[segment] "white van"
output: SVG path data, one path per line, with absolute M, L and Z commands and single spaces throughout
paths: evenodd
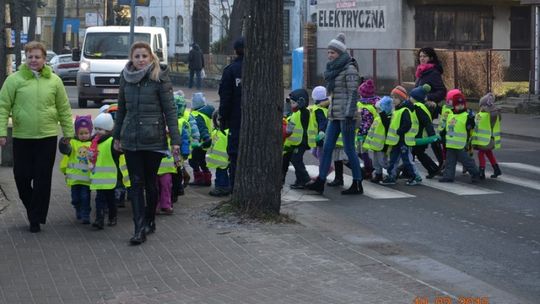
M 99 103 L 106 99 L 118 99 L 120 73 L 128 61 L 130 47 L 129 42 L 129 34 L 130 30 L 129 26 L 98 26 L 87 28 L 83 44 L 81 50 L 74 50 L 73 55 L 73 60 L 77 62 L 80 58 L 80 66 L 77 76 L 78 98 L 78 104 L 80 108 L 86 108 L 89 99 Z M 167 64 L 167 38 L 164 28 L 158 27 L 135 27 L 134 34 L 134 41 L 144 41 L 149 43 L 153 51 L 160 59 L 161 63 Z

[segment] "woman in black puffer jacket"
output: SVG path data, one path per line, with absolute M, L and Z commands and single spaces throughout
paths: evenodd
M 159 59 L 152 51 L 148 43 L 144 42 L 135 42 L 132 46 L 130 52 L 130 59 L 121 74 L 118 107 L 113 135 L 115 149 L 124 150 L 131 183 L 133 218 L 135 228 L 134 235 L 130 240 L 130 244 L 137 245 L 145 241 L 147 234 L 155 231 L 155 213 L 158 196 L 156 180 L 161 160 L 168 152 L 167 127 L 171 141 L 172 153 L 178 155 L 181 140 L 177 123 L 176 105 L 173 101 L 173 92 L 167 66 L 160 66 Z
M 434 49 L 430 47 L 420 48 L 417 54 L 418 64 L 416 74 L 416 79 L 415 86 L 418 87 L 426 84 L 430 85 L 431 89 L 426 95 L 425 105 L 431 110 L 433 119 L 437 118 L 441 110 L 440 102 L 445 100 L 447 90 L 442 79 L 443 70 L 442 66 Z M 439 169 L 442 169 L 444 160 L 441 143 L 436 142 L 431 144 L 432 149 L 438 161 Z

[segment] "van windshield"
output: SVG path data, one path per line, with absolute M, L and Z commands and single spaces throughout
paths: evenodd
M 87 33 L 85 38 L 84 47 L 84 55 L 86 58 L 99 59 L 128 59 L 129 51 L 129 33 L 109 33 Z M 150 43 L 150 34 L 144 33 L 134 33 L 134 41 L 142 41 Z

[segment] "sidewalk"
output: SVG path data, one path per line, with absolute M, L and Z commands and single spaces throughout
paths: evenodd
M 56 169 L 54 174 L 51 206 L 47 225 L 42 225 L 42 233 L 32 234 L 27 231 L 28 226 L 24 209 L 17 196 L 11 168 L 0 167 L 0 184 L 11 204 L 0 214 L 0 303 L 250 303 L 412 303 L 416 296 L 434 298 L 440 291 L 393 268 L 368 255 L 360 246 L 343 241 L 338 235 L 299 224 L 275 225 L 253 223 L 240 225 L 233 221 L 208 217 L 206 211 L 217 202 L 205 194 L 209 189 L 188 188 L 185 195 L 175 206 L 175 214 L 171 216 L 158 216 L 157 231 L 141 246 L 127 246 L 132 228 L 130 208 L 120 209 L 118 226 L 99 231 L 75 222 L 68 190 L 60 173 Z
M 535 141 L 540 142 L 540 115 L 515 114 L 509 113 L 502 113 L 501 126 L 503 138 L 506 136 L 518 139 Z

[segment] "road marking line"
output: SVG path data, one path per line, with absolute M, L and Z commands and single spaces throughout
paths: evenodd
M 380 185 L 377 185 L 368 181 L 364 181 L 362 184 L 364 191 L 364 195 L 374 199 L 385 199 L 408 198 L 415 197 L 415 195 L 410 194 Z M 312 177 L 318 176 L 319 167 L 315 165 L 307 165 L 306 169 Z M 352 176 L 344 174 L 344 187 L 348 187 L 352 182 Z M 333 180 L 335 177 L 335 173 L 333 172 L 326 178 L 329 180 Z
M 510 162 L 500 162 L 499 165 L 510 168 L 517 169 L 525 171 L 532 173 L 540 174 L 540 167 L 535 166 L 527 164 L 522 163 Z
M 495 194 L 499 194 L 503 192 L 480 187 L 472 184 L 455 181 L 452 183 L 440 183 L 438 180 L 439 176 L 438 178 L 431 179 L 423 178 L 421 184 L 425 185 L 425 186 L 443 191 L 449 192 L 459 196 L 468 195 L 476 195 Z M 462 166 L 458 164 L 456 167 L 456 175 L 461 174 Z M 428 173 L 424 169 L 424 168 L 417 167 L 423 177 Z
M 539 181 L 515 176 L 506 174 L 501 175 L 496 178 L 489 178 L 490 174 L 486 173 L 487 180 L 488 179 L 503 182 L 511 184 L 528 188 L 536 190 L 540 190 L 540 183 Z M 463 166 L 458 164 L 456 167 L 456 171 L 461 171 Z
M 289 189 L 285 190 L 285 187 L 283 191 L 282 189 L 282 201 L 290 202 L 303 201 L 328 201 L 329 199 L 321 195 L 314 195 L 308 193 L 310 192 L 302 192 L 297 190 L 291 189 Z

